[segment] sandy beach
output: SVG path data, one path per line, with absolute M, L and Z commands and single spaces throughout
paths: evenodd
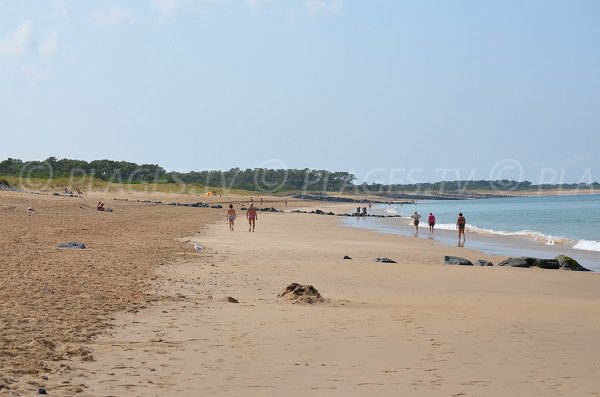
M 451 247 L 434 241 L 341 227 L 339 218 L 295 213 L 259 213 L 256 232 L 250 234 L 239 207 L 236 232 L 229 232 L 224 210 L 185 208 L 135 202 L 109 201 L 116 211 L 107 215 L 84 209 L 94 204 L 95 198 L 76 199 L 1 193 L 3 273 L 2 292 L 1 394 L 27 395 L 44 386 L 53 395 L 119 396 L 264 395 L 491 396 L 599 396 L 600 279 L 597 274 L 537 269 L 450 266 L 442 264 L 444 254 L 497 262 L 506 257 L 491 257 L 467 248 Z M 276 296 L 292 282 L 314 285 L 324 297 L 324 303 L 296 304 Z M 352 205 L 289 202 L 291 208 L 352 209 Z M 57 243 L 74 240 L 89 243 L 89 250 L 67 252 L 56 248 Z M 398 261 L 394 265 L 375 262 L 381 255 Z M 205 247 L 200 253 L 193 251 L 195 242 Z M 30 204 L 40 211 L 33 214 L 25 210 Z

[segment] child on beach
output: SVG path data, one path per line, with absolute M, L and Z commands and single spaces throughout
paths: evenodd
M 253 205 L 253 201 L 251 203 L 247 210 L 247 218 L 249 222 L 249 233 L 250 231 L 254 232 L 255 227 L 255 223 L 257 219 L 257 213 L 256 209 Z
M 463 240 L 463 244 L 464 246 L 465 238 L 465 232 L 466 220 L 462 213 L 459 213 L 458 219 L 456 224 L 458 229 L 458 244 L 460 247 L 460 239 L 462 233 Z
M 234 231 L 234 224 L 236 216 L 236 213 L 234 209 L 232 204 L 230 204 L 229 207 L 229 209 L 227 213 L 227 219 L 229 223 L 230 231 Z

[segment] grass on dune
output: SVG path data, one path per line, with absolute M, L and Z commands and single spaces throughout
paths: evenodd
M 4 176 L 0 178 L 0 183 L 27 191 L 44 191 L 48 192 L 61 191 L 66 187 L 74 191 L 78 188 L 85 192 L 101 192 L 122 193 L 133 192 L 186 194 L 195 195 L 206 195 L 207 192 L 214 192 L 217 194 L 257 196 L 261 193 L 242 189 L 232 189 L 226 190 L 221 188 L 201 185 L 194 183 L 185 184 L 167 183 L 129 183 L 117 181 L 105 181 L 101 179 L 91 177 L 81 178 L 58 177 L 49 179 L 41 178 L 21 178 L 13 176 Z

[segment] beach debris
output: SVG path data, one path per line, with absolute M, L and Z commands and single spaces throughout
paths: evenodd
M 235 297 L 228 296 L 226 299 L 227 302 L 232 303 L 239 303 L 238 299 L 234 298 Z
M 84 243 L 74 242 L 66 242 L 68 243 L 63 243 L 58 245 L 58 248 L 69 249 L 86 249 L 86 245 Z
M 564 270 L 579 271 L 592 271 L 580 265 L 577 261 L 570 257 L 564 255 L 560 255 L 555 258 L 555 260 L 557 260 L 559 264 L 559 268 Z
M 376 260 L 376 262 L 385 263 L 398 263 L 394 260 L 386 257 L 377 257 Z
M 30 207 L 28 207 L 27 210 L 33 212 L 37 212 L 34 208 Z
M 37 394 L 42 395 L 47 395 L 48 393 L 46 389 L 47 388 L 41 387 L 39 387 L 38 390 Z
M 451 256 L 444 256 L 444 263 L 450 265 L 460 265 L 473 266 L 473 263 L 469 260 L 461 257 Z
M 344 255 L 342 259 L 348 260 L 352 260 L 352 257 L 348 256 L 349 255 Z
M 480 259 L 475 261 L 475 264 L 481 266 L 494 266 L 492 262 L 487 260 Z
M 200 252 L 205 249 L 204 248 L 201 244 L 197 243 L 194 244 L 194 249 L 196 253 L 200 253 Z
M 280 298 L 285 298 L 294 301 L 294 303 L 306 303 L 311 304 L 321 302 L 325 302 L 321 295 L 315 287 L 311 285 L 302 285 L 298 283 L 292 283 L 285 288 L 278 296 Z

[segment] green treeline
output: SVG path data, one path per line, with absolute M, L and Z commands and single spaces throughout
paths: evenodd
M 168 172 L 157 164 L 139 164 L 123 161 L 104 160 L 84 161 L 51 157 L 43 161 L 25 161 L 10 158 L 0 162 L 0 176 L 10 176 L 22 178 L 48 178 L 65 177 L 80 180 L 84 178 L 97 178 L 103 181 L 126 184 L 153 183 L 197 184 L 223 189 L 241 189 L 274 193 L 295 191 L 312 192 L 333 192 L 387 194 L 427 192 L 438 193 L 450 193 L 470 191 L 515 191 L 559 189 L 600 189 L 599 183 L 550 184 L 535 185 L 527 181 L 498 180 L 494 181 L 479 180 L 469 181 L 445 181 L 433 183 L 407 184 L 355 184 L 356 176 L 347 172 L 333 172 L 324 170 L 298 169 L 244 169 L 234 168 L 227 171 L 213 170 L 186 172 Z M 4 180 L 0 179 L 0 184 L 9 184 Z

